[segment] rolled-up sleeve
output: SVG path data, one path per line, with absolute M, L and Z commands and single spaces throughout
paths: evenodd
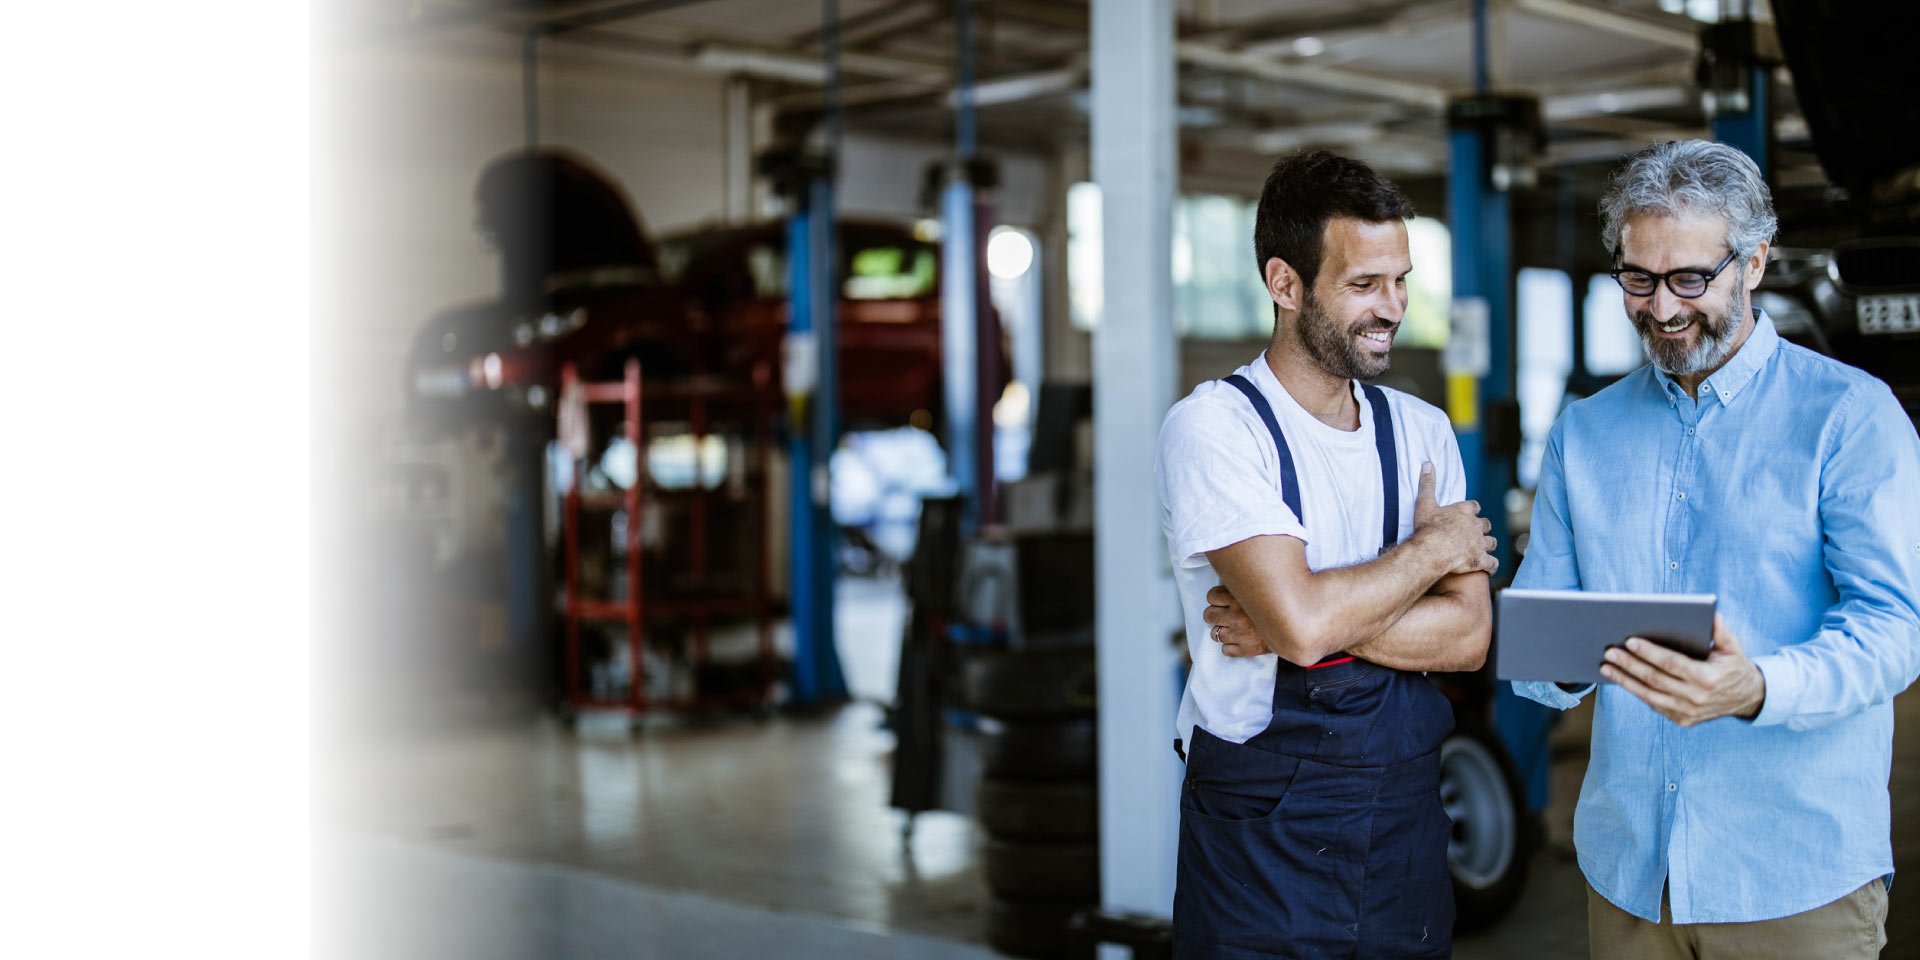
M 1856 387 L 1843 402 L 1822 466 L 1819 503 L 1825 565 L 1838 599 L 1825 613 L 1813 637 L 1754 658 L 1766 684 L 1765 702 L 1754 723 L 1801 729 L 1818 727 L 1892 699 L 1920 676 L 1920 613 L 1915 597 L 1920 582 L 1920 438 L 1890 390 L 1878 380 Z
M 1563 421 L 1556 423 L 1550 432 L 1541 467 L 1533 505 L 1527 550 L 1511 586 L 1527 589 L 1579 589 L 1581 585 L 1568 514 L 1563 455 Z M 1590 685 L 1571 692 L 1557 683 L 1543 681 L 1516 681 L 1512 683 L 1515 694 L 1564 711 L 1575 706 L 1594 688 Z

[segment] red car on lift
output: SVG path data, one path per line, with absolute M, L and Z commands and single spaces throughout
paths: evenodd
M 560 151 L 544 151 L 498 162 L 483 176 L 479 192 L 483 226 L 501 249 L 503 290 L 500 299 L 443 312 L 417 336 L 407 369 L 407 391 L 417 413 L 435 419 L 460 415 L 490 418 L 538 407 L 556 394 L 559 366 L 570 361 L 591 378 L 616 378 L 623 357 L 639 354 L 650 371 L 749 376 L 764 365 L 773 371 L 769 390 L 780 394 L 781 352 L 788 314 L 785 222 L 689 228 L 651 242 L 619 189 L 599 171 Z M 941 409 L 939 246 L 923 229 L 879 220 L 843 220 L 838 225 L 840 392 L 843 420 L 850 426 L 938 423 Z
M 835 247 L 840 294 L 838 338 L 841 416 L 848 426 L 892 426 L 913 423 L 929 428 L 941 418 L 941 342 L 938 243 L 926 230 L 878 220 L 841 220 Z M 724 367 L 746 369 L 765 359 L 778 364 L 789 309 L 786 223 L 775 221 L 745 225 L 705 227 L 670 233 L 657 244 L 662 276 L 686 295 L 704 321 L 720 332 L 724 343 L 719 361 Z

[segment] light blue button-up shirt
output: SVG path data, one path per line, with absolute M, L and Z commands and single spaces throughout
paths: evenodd
M 1755 328 L 1737 353 L 1700 385 L 1697 401 L 1651 364 L 1566 409 L 1550 433 L 1536 494 L 1529 542 L 1514 587 L 1617 592 L 1717 594 L 1719 611 L 1765 678 L 1765 705 L 1753 721 L 1727 717 L 1682 729 L 1615 684 L 1599 687 L 1589 764 L 1575 815 L 1575 842 L 1582 871 L 1595 890 L 1626 912 L 1657 922 L 1664 880 L 1677 923 L 1760 921 L 1812 910 L 1892 872 L 1889 799 L 1893 698 L 1920 675 L 1920 439 L 1888 387 L 1877 378 L 1779 339 L 1770 318 L 1758 310 Z M 1583 698 L 1550 683 L 1515 683 L 1519 694 L 1564 710 Z

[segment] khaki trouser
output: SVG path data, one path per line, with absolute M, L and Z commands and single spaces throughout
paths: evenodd
M 1592 960 L 1800 960 L 1811 957 L 1826 960 L 1870 960 L 1878 957 L 1886 941 L 1885 922 L 1888 911 L 1888 891 L 1882 879 L 1876 878 L 1852 893 L 1822 907 L 1778 919 L 1757 922 L 1673 924 L 1665 890 L 1662 895 L 1660 924 L 1652 923 L 1619 909 L 1591 888 L 1587 889 L 1589 937 Z

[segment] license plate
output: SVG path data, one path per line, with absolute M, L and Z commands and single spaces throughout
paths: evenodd
M 1857 303 L 1858 328 L 1862 334 L 1882 334 L 1920 332 L 1920 294 L 1903 295 L 1872 295 L 1860 297 Z

